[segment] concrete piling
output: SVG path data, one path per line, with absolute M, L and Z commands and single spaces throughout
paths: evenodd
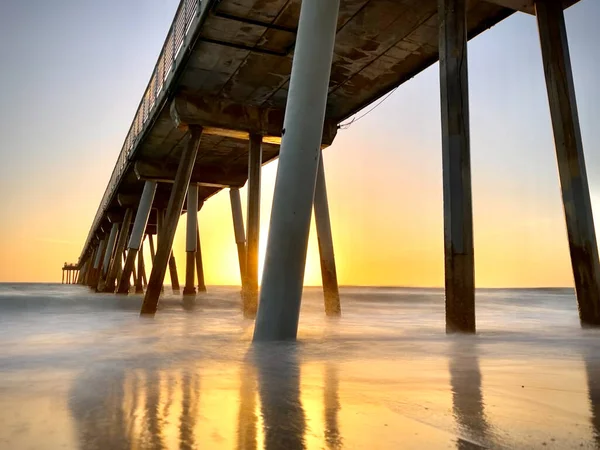
M 198 293 L 207 291 L 205 283 L 203 268 L 202 254 L 201 249 L 201 244 L 199 230 L 199 223 L 198 221 L 197 234 L 197 247 L 195 255 L 196 259 L 196 265 L 198 285 Z
M 199 147 L 203 128 L 195 126 L 190 126 L 190 138 L 182 153 L 176 176 L 173 184 L 163 227 L 152 269 L 147 289 L 141 311 L 142 315 L 154 315 L 157 309 L 160 293 L 167 267 L 177 226 L 191 177 Z
M 104 255 L 97 287 L 97 292 L 105 292 L 106 288 L 106 280 L 108 276 L 111 265 L 112 265 L 111 260 L 113 257 L 116 239 L 119 232 L 119 228 L 120 224 L 115 222 L 112 225 Z
M 537 0 L 535 6 L 553 129 L 569 246 L 581 324 L 585 326 L 600 326 L 600 265 L 581 134 L 563 10 L 559 2 L 552 0 Z
M 245 318 L 255 318 L 258 304 L 258 283 L 260 215 L 261 176 L 262 158 L 262 136 L 251 133 L 249 143 L 248 174 L 247 220 L 246 245 L 246 287 L 243 301 L 244 305 L 243 310 Z
M 178 275 L 176 262 L 175 258 L 172 253 L 170 257 L 168 262 L 170 277 L 171 277 L 172 293 L 176 294 L 180 293 L 180 285 Z
M 244 226 L 244 222 L 239 189 L 235 188 L 230 188 L 230 201 L 231 205 L 235 239 L 237 248 L 240 271 L 240 275 L 242 287 L 242 298 L 245 298 L 246 284 L 246 264 L 247 260 L 246 255 L 246 240 Z
M 446 332 L 475 332 L 475 298 L 473 232 L 470 155 L 469 112 L 467 56 L 466 9 L 467 0 L 438 0 L 440 77 L 442 138 L 445 272 L 446 315 Z
M 187 199 L 186 236 L 186 275 L 183 295 L 190 296 L 195 296 L 196 292 L 195 285 L 196 258 L 198 223 L 197 225 L 198 191 L 198 184 L 190 184 L 188 188 Z
M 117 291 L 120 294 L 127 294 L 129 291 L 129 278 L 135 267 L 135 260 L 139 250 L 140 250 L 149 218 L 157 187 L 156 181 L 146 181 L 144 187 L 136 215 L 128 246 L 127 257 L 124 265 L 123 272 L 119 280 Z
M 314 200 L 314 211 L 320 258 L 325 310 L 327 316 L 339 316 L 341 313 L 341 309 L 338 284 L 332 233 L 331 229 L 329 209 L 323 159 L 321 154 L 319 161 Z
M 113 259 L 106 282 L 105 292 L 114 292 L 117 278 L 122 270 L 122 258 L 129 236 L 130 229 L 133 213 L 132 208 L 126 208 L 122 225 L 120 231 L 115 250 L 115 256 Z
M 326 106 L 340 0 L 304 0 L 302 3 L 285 115 L 279 163 L 276 179 L 267 249 L 254 336 L 255 341 L 295 339 L 297 334 L 309 231 L 324 124 Z
M 103 260 L 107 241 L 103 237 L 99 242 L 95 257 L 94 266 L 94 270 L 88 284 L 89 287 L 95 289 L 97 285 L 99 276 L 99 272 L 101 271 L 101 263 Z
M 138 274 L 137 281 L 135 285 L 135 293 L 144 293 L 144 286 L 145 282 L 144 281 L 146 277 L 145 273 L 145 269 L 143 253 L 143 239 L 140 245 L 140 247 L 137 253 L 138 265 Z
M 149 234 L 151 235 L 148 235 L 149 241 L 150 252 L 152 261 L 154 261 L 155 254 L 155 250 L 154 245 L 153 235 Z

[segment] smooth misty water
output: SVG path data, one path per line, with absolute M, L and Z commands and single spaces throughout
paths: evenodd
M 166 295 L 155 319 L 139 319 L 140 296 L 95 295 L 85 287 L 49 284 L 0 284 L 0 449 L 80 448 L 84 449 L 235 448 L 239 449 L 318 448 L 595 448 L 600 445 L 600 331 L 580 329 L 573 290 L 479 290 L 477 296 L 478 336 L 445 336 L 443 291 L 435 289 L 372 288 L 342 288 L 343 318 L 329 321 L 324 317 L 320 288 L 305 289 L 298 342 L 251 346 L 253 323 L 240 317 L 239 288 L 212 287 L 192 305 L 183 305 L 179 296 Z

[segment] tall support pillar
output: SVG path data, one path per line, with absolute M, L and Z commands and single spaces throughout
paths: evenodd
M 154 244 L 153 235 L 149 234 L 149 243 L 152 266 L 154 266 L 155 256 L 155 249 Z M 161 286 L 161 292 L 164 292 L 164 288 L 165 287 Z M 145 286 L 147 289 L 147 280 L 145 280 L 146 286 Z M 157 211 L 158 214 L 161 211 Z M 158 223 L 157 225 L 157 231 L 158 229 Z M 158 238 L 158 233 L 157 235 L 157 240 Z
M 180 287 L 178 275 L 176 262 L 175 258 L 173 254 L 171 254 L 169 260 L 168 264 L 169 266 L 169 271 L 171 279 L 172 290 L 174 294 L 178 294 L 180 291 Z
M 119 231 L 119 223 L 113 223 L 111 229 L 106 248 L 104 253 L 102 266 L 97 286 L 97 291 L 101 292 L 105 292 L 106 288 L 106 280 L 108 276 L 111 265 L 111 260 L 113 256 L 117 235 Z M 115 258 L 116 258 L 118 254 L 115 254 Z
M 584 156 L 583 146 L 579 123 L 573 79 L 563 11 L 560 2 L 551 0 L 537 0 L 535 6 L 554 136 L 571 259 L 581 324 L 600 326 L 600 265 Z
M 266 256 L 256 324 L 254 332 L 254 341 L 295 339 L 297 333 L 310 224 L 321 145 L 339 6 L 339 0 L 304 0 L 302 2 L 284 123 L 285 134 L 282 141 L 274 194 Z
M 202 257 L 200 236 L 199 231 L 199 222 L 198 220 L 197 234 L 196 232 L 197 238 L 196 261 L 196 265 L 198 284 L 198 293 L 207 291 L 206 287 L 205 282 Z
M 146 275 L 145 272 L 145 267 L 143 253 L 143 238 L 139 249 L 137 253 L 138 263 L 138 271 L 135 288 L 135 293 L 143 293 Z
M 94 288 L 97 286 L 98 280 L 99 271 L 101 270 L 101 264 L 103 260 L 107 241 L 104 237 L 99 243 L 97 250 L 96 250 L 92 276 L 90 278 L 88 285 L 90 288 Z
M 262 136 L 251 133 L 249 143 L 247 218 L 247 231 L 246 235 L 247 239 L 246 252 L 246 291 L 243 299 L 244 305 L 244 316 L 248 318 L 255 318 L 257 310 L 258 297 L 259 240 L 260 228 L 260 208 L 261 186 L 262 146 Z
M 87 268 L 83 278 L 82 279 L 82 285 L 88 285 L 90 277 L 93 271 L 93 267 L 95 259 L 95 255 L 97 250 L 97 246 L 95 246 L 92 251 L 90 255 L 89 255 Z
M 131 274 L 134 270 L 136 257 L 141 247 L 151 210 L 157 186 L 156 181 L 146 181 L 144 187 L 136 215 L 133 227 L 129 241 L 127 255 L 122 274 L 119 280 L 117 293 L 126 295 L 129 291 L 129 281 Z
M 246 240 L 244 226 L 244 222 L 239 189 L 235 188 L 230 188 L 230 197 L 235 239 L 237 248 L 242 288 L 242 297 L 245 297 L 246 287 Z
M 169 266 L 170 276 L 172 279 L 172 289 L 174 293 L 179 292 L 179 286 L 177 272 L 176 267 L 174 268 L 174 263 L 172 260 L 172 253 L 169 259 Z M 157 212 L 157 246 L 160 239 L 163 227 L 165 211 L 164 209 L 158 209 Z M 163 286 L 161 286 L 161 293 L 164 292 L 164 279 L 163 281 Z M 154 262 L 154 256 L 153 259 Z
M 148 236 L 149 240 L 149 243 L 151 258 L 153 262 L 155 257 L 155 253 L 154 244 L 153 235 L 149 234 Z
M 77 283 L 80 284 L 84 284 L 84 282 L 88 267 L 89 267 L 89 257 L 83 264 L 78 274 L 78 278 Z
M 62 272 L 62 279 L 61 284 L 65 284 L 65 270 L 63 267 Z
M 325 311 L 327 316 L 339 316 L 341 313 L 341 309 L 338 284 L 334 250 L 330 219 L 323 160 L 322 155 L 320 156 L 315 190 L 314 205 L 314 210 L 321 266 L 322 281 L 324 294 Z
M 446 332 L 475 332 L 475 299 L 473 231 L 470 156 L 469 111 L 467 56 L 466 10 L 467 0 L 438 0 L 441 103 L 443 179 L 444 230 L 446 311 Z
M 130 282 L 132 279 L 134 287 L 137 283 L 137 279 L 138 279 L 136 271 L 135 264 L 134 263 L 130 279 Z M 128 261 L 127 260 L 127 256 L 129 253 L 127 250 L 126 255 L 124 255 L 124 262 Z M 120 274 L 119 272 L 118 280 L 120 280 L 123 275 L 122 274 L 122 270 Z M 130 285 L 131 284 L 128 284 L 128 288 Z
M 84 276 L 82 280 L 82 284 L 84 285 L 88 285 L 89 281 L 89 279 L 93 271 L 93 267 L 97 250 L 97 246 L 95 247 L 94 247 L 89 257 L 88 261 L 88 265 Z
M 168 264 L 171 280 L 171 284 L 173 293 L 175 294 L 179 293 L 180 289 L 179 281 L 178 276 L 176 264 L 174 256 L 171 251 Z M 165 211 L 163 210 L 158 210 L 158 219 L 157 223 L 158 233 L 158 242 L 162 237 L 162 233 Z M 162 293 L 164 291 L 163 287 L 160 288 Z
M 202 131 L 202 127 L 192 126 L 190 130 L 190 138 L 182 153 L 179 165 L 172 188 L 162 232 L 145 296 L 141 310 L 141 314 L 155 315 L 162 285 L 171 253 L 173 241 L 192 173 L 199 147 Z
M 195 282 L 196 257 L 198 222 L 197 224 L 198 202 L 198 184 L 190 184 L 188 189 L 187 198 L 186 231 L 186 273 L 185 286 L 183 291 L 183 295 L 188 295 L 192 296 L 196 294 Z
M 87 269 L 87 265 L 88 263 L 86 260 L 81 267 L 81 268 L 78 273 L 78 277 L 77 282 L 79 284 L 83 284 L 82 280 L 85 278 L 85 273 Z
M 109 274 L 107 278 L 105 292 L 115 292 L 115 283 L 120 272 L 122 272 L 122 262 L 123 256 L 128 239 L 133 213 L 132 208 L 127 208 L 125 212 L 123 221 L 115 249 L 115 256 L 113 259 L 111 266 L 109 270 Z

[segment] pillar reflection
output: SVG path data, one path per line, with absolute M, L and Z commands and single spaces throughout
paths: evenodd
M 325 370 L 324 408 L 325 412 L 325 441 L 328 449 L 333 450 L 337 450 L 342 448 L 342 440 L 339 428 L 338 417 L 341 407 L 339 399 L 339 379 L 337 366 L 332 363 L 327 363 Z
M 260 343 L 253 348 L 252 357 L 257 369 L 259 390 L 264 427 L 265 449 L 269 450 L 282 449 L 293 450 L 305 448 L 306 419 L 300 396 L 300 367 L 297 353 L 298 349 L 295 343 L 272 342 L 274 343 Z
M 257 450 L 257 424 L 258 418 L 256 412 L 256 372 L 254 368 L 251 364 L 243 364 L 240 373 L 240 392 L 237 437 L 237 444 L 236 448 L 239 450 Z
M 200 390 L 200 385 L 198 376 L 190 374 L 184 374 L 182 384 L 182 390 L 181 413 L 179 423 L 179 437 L 180 443 L 179 448 L 182 450 L 190 450 L 196 448 L 194 430 L 199 412 L 199 403 L 198 398 Z
M 596 350 L 590 348 L 583 351 L 587 376 L 588 390 L 588 396 L 590 404 L 590 412 L 591 410 L 590 421 L 592 426 L 592 430 L 596 447 L 600 449 L 600 356 L 598 356 L 600 353 Z
M 450 348 L 449 369 L 452 393 L 453 413 L 458 430 L 457 448 L 462 450 L 477 448 L 483 448 L 485 443 L 489 442 L 490 434 L 490 426 L 486 419 L 484 402 L 482 392 L 482 379 L 480 369 L 477 345 L 472 338 L 466 338 L 453 341 Z
M 121 368 L 113 370 L 86 370 L 75 382 L 70 393 L 70 408 L 77 430 L 80 448 L 91 449 L 134 449 L 139 448 L 159 450 L 169 448 L 190 449 L 198 447 L 194 434 L 199 413 L 199 376 L 194 373 L 167 372 L 157 368 Z
M 100 371 L 96 372 L 90 371 L 75 381 L 70 397 L 69 405 L 72 415 L 76 422 L 76 426 L 80 447 L 90 450 L 98 450 L 110 448 L 131 448 L 131 442 L 125 412 L 122 408 L 125 396 L 125 373 L 120 371 L 115 376 L 107 377 Z

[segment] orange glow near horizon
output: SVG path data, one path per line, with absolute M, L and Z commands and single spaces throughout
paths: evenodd
M 325 151 L 327 180 L 339 282 L 343 285 L 421 286 L 434 287 L 443 286 L 443 226 L 441 192 L 441 179 L 423 179 L 423 174 L 402 172 L 403 184 L 396 185 L 393 170 L 383 161 L 374 161 L 368 166 L 359 149 L 346 141 L 342 132 L 338 138 L 339 144 Z M 485 202 L 478 202 L 478 192 L 474 190 L 476 277 L 478 287 L 526 286 L 572 286 L 566 236 L 558 191 L 556 196 L 554 216 L 544 218 L 503 198 L 488 194 Z M 23 217 L 19 229 L 2 233 L 4 257 L 0 259 L 0 280 L 20 282 L 55 282 L 60 280 L 60 267 L 64 261 L 76 261 L 87 234 L 89 219 L 95 212 L 84 195 L 62 190 L 65 205 L 70 205 L 71 213 L 67 216 L 58 216 L 53 204 L 38 213 L 47 219 L 39 231 L 30 231 L 34 222 Z M 228 192 L 223 191 L 208 201 L 199 215 L 206 282 L 210 285 L 240 285 L 240 276 Z M 277 162 L 263 167 L 260 246 L 260 270 L 262 274 L 267 241 L 270 212 Z M 321 279 L 314 221 L 311 227 L 305 277 L 305 285 L 320 285 Z M 179 275 L 182 283 L 185 267 L 185 217 L 182 217 L 174 243 Z M 146 259 L 149 271 L 150 254 L 146 243 Z M 246 189 L 241 189 L 244 213 Z M 379 181 L 374 185 L 368 182 L 374 179 Z

